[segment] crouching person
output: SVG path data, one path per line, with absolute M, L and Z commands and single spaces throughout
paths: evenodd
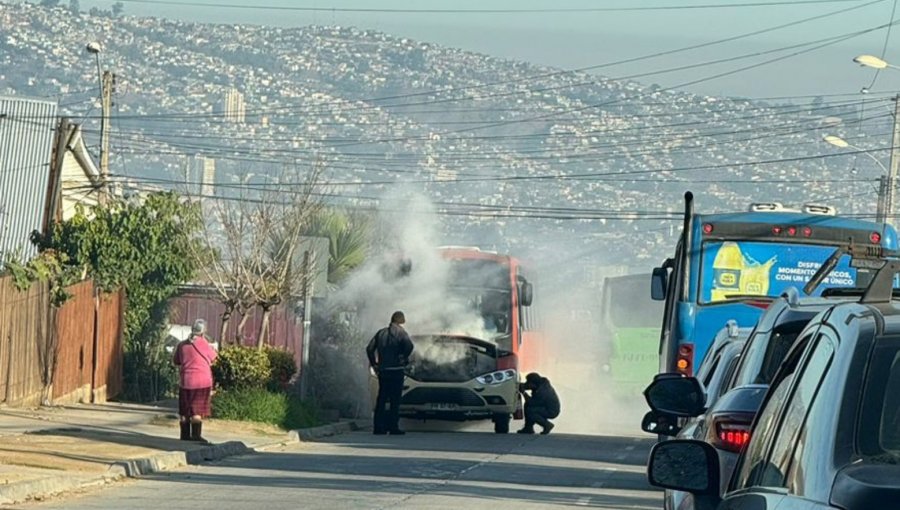
M 211 396 L 213 384 L 212 365 L 218 355 L 206 338 L 206 322 L 199 318 L 194 324 L 190 335 L 188 339 L 178 344 L 175 350 L 173 362 L 179 367 L 180 383 L 179 398 L 180 440 L 188 440 L 206 442 L 202 435 L 202 419 L 210 415 Z
M 538 423 L 542 428 L 541 435 L 549 434 L 555 425 L 549 420 L 558 417 L 560 412 L 560 402 L 557 394 L 547 378 L 541 376 L 537 373 L 529 373 L 526 377 L 526 382 L 520 385 L 520 390 L 525 400 L 524 408 L 525 426 L 517 433 L 528 434 L 535 434 L 534 425 Z

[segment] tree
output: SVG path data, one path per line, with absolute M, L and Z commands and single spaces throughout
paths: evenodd
M 268 340 L 269 321 L 272 309 L 306 288 L 307 268 L 297 268 L 295 253 L 304 232 L 319 210 L 321 202 L 316 191 L 322 166 L 317 163 L 307 175 L 305 181 L 297 182 L 299 189 L 284 193 L 265 191 L 257 209 L 257 234 L 262 242 L 252 249 L 248 261 L 250 270 L 244 274 L 248 278 L 244 283 L 255 303 L 263 312 L 258 338 L 258 346 L 261 350 Z
M 69 9 L 73 14 L 77 14 L 80 13 L 80 4 L 79 0 L 70 0 L 69 3 Z
M 319 201 L 315 192 L 321 170 L 317 164 L 304 177 L 293 169 L 286 169 L 274 181 L 286 183 L 281 191 L 272 187 L 245 185 L 240 187 L 236 196 L 212 200 L 204 199 L 209 213 L 200 237 L 203 250 L 193 253 L 206 283 L 214 288 L 218 299 L 225 307 L 223 318 L 223 342 L 227 342 L 225 331 L 230 331 L 230 320 L 236 311 L 244 315 L 237 328 L 235 338 L 240 339 L 246 322 L 253 308 L 261 308 L 263 315 L 257 340 L 260 348 L 266 344 L 271 310 L 294 294 L 304 281 L 305 275 L 293 260 L 301 236 L 319 207 Z
M 80 209 L 73 218 L 55 226 L 48 236 L 34 239 L 42 251 L 53 250 L 60 254 L 66 265 L 86 271 L 101 290 L 108 291 L 125 288 L 128 305 L 125 315 L 126 383 L 126 394 L 138 400 L 156 400 L 167 390 L 163 376 L 171 364 L 162 344 L 164 329 L 167 321 L 168 301 L 175 293 L 179 285 L 193 278 L 197 266 L 190 247 L 194 244 L 200 225 L 199 208 L 183 202 L 175 193 L 155 193 L 147 195 L 141 202 L 118 202 L 92 210 L 92 218 Z
M 124 4 L 121 2 L 116 2 L 112 5 L 111 10 L 111 12 L 113 17 L 117 17 L 121 15 L 124 11 Z
M 41 0 L 40 5 L 44 7 L 55 7 L 59 5 L 60 1 L 61 0 Z
M 331 209 L 323 211 L 313 219 L 305 235 L 313 237 L 321 237 L 329 239 L 328 282 L 336 285 L 342 283 L 350 273 L 364 262 L 369 248 L 369 236 L 372 228 L 370 218 L 360 213 L 354 213 L 339 209 Z

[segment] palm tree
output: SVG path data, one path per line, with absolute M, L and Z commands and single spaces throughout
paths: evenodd
M 338 285 L 345 280 L 350 273 L 364 262 L 369 248 L 369 235 L 371 231 L 371 220 L 361 213 L 344 211 L 339 209 L 330 209 L 321 212 L 311 223 L 306 235 L 314 237 L 321 237 L 329 239 L 328 282 L 333 285 Z

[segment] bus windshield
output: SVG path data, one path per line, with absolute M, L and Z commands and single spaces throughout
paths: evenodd
M 729 240 L 725 241 L 708 241 L 703 243 L 702 252 L 699 297 L 700 304 L 714 304 L 748 296 L 777 297 L 789 287 L 802 288 L 835 250 L 834 246 Z M 817 295 L 827 288 L 855 287 L 864 283 L 857 281 L 857 270 L 850 266 L 850 256 L 845 256 L 817 289 Z
M 512 327 L 511 313 L 512 309 L 512 286 L 509 266 L 493 260 L 471 259 L 448 260 L 450 268 L 447 284 L 447 296 L 446 311 L 464 309 L 465 324 L 455 324 L 456 327 L 473 336 L 496 342 L 503 348 L 508 349 L 509 337 Z

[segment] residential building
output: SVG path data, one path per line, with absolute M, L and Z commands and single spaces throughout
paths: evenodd
M 235 88 L 231 88 L 226 92 L 224 100 L 224 110 L 225 118 L 228 122 L 244 124 L 246 120 L 246 113 L 244 95 Z

